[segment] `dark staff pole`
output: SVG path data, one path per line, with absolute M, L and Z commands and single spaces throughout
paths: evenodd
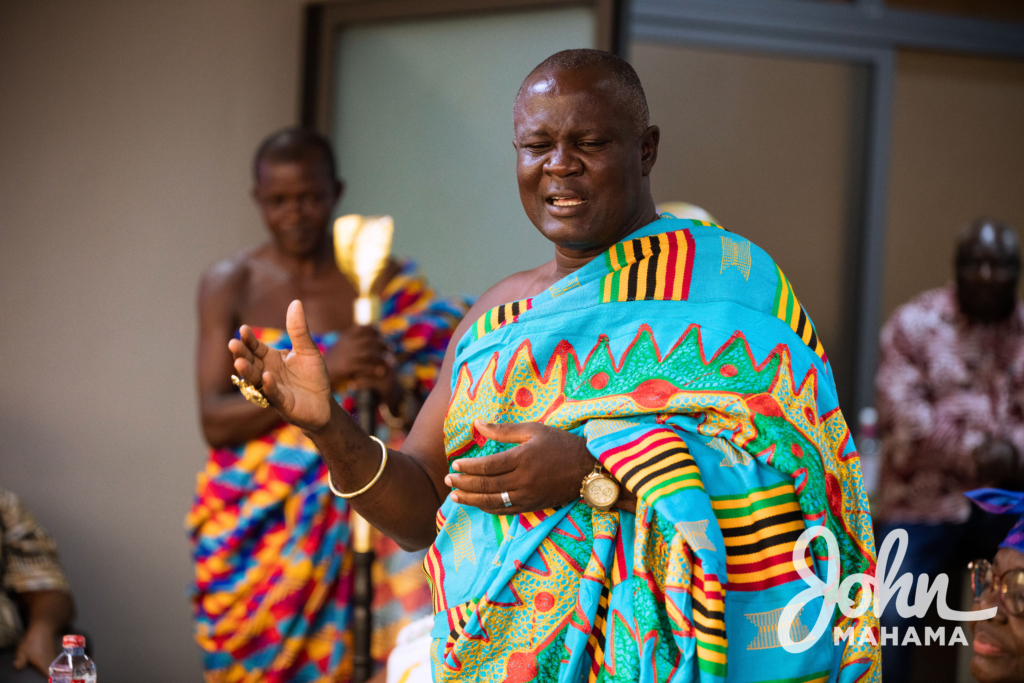
M 371 528 L 368 522 L 354 511 L 350 511 L 350 531 L 352 535 L 352 542 L 354 569 L 354 584 L 352 601 L 353 659 L 353 668 L 352 679 L 353 683 L 365 683 L 373 674 L 373 660 L 371 654 L 371 646 L 373 629 L 372 608 L 373 597 L 372 566 L 375 558 L 371 535 Z M 375 391 L 368 389 L 360 389 L 357 394 L 357 409 L 359 424 L 367 434 L 374 435 L 376 430 L 376 419 L 379 399 Z

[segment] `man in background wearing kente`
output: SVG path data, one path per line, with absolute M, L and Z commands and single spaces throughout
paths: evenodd
M 230 344 L 236 372 L 263 393 L 280 414 L 307 432 L 328 464 L 333 483 L 370 522 L 408 548 L 430 547 L 424 563 L 434 592 L 433 674 L 436 681 L 754 681 L 878 680 L 877 622 L 868 614 L 853 620 L 829 610 L 827 632 L 798 655 L 785 651 L 778 633 L 802 640 L 822 609 L 822 598 L 813 598 L 791 624 L 779 624 L 785 606 L 806 588 L 792 557 L 824 579 L 826 538 L 812 541 L 813 556 L 799 552 L 796 541 L 809 526 L 823 526 L 837 541 L 841 577 L 874 571 L 871 524 L 853 445 L 838 408 L 832 374 L 814 328 L 784 275 L 763 250 L 709 222 L 658 217 L 649 188 L 661 132 L 649 123 L 644 92 L 632 67 L 617 57 L 591 49 L 554 54 L 527 77 L 513 104 L 519 193 L 528 217 L 554 247 L 554 260 L 501 281 L 484 294 L 457 330 L 436 385 L 401 450 L 383 448 L 363 434 L 331 399 L 328 373 L 307 331 L 302 302 L 290 304 L 287 323 L 295 344 L 290 354 L 272 350 L 245 327 Z M 832 625 L 854 629 L 857 638 L 832 644 Z
M 323 137 L 305 130 L 287 129 L 270 136 L 255 154 L 253 195 L 272 238 L 212 266 L 204 276 L 199 295 L 198 382 L 203 432 L 211 448 L 205 470 L 199 475 L 195 502 L 187 520 L 196 570 L 193 603 L 197 641 L 203 650 L 207 683 L 259 680 L 266 683 L 347 681 L 351 671 L 350 600 L 353 579 L 347 504 L 329 492 L 326 468 L 309 439 L 275 413 L 247 403 L 230 381 L 232 359 L 226 345 L 243 321 L 263 343 L 284 351 L 292 346 L 282 319 L 286 305 L 296 297 L 305 301 L 318 355 L 322 351 L 329 384 L 346 410 L 355 411 L 354 387 L 372 387 L 382 396 L 381 419 L 390 429 L 389 444 L 400 445 L 420 403 L 432 387 L 449 338 L 465 307 L 437 299 L 411 261 L 392 260 L 375 285 L 383 311 L 379 328 L 353 325 L 354 288 L 336 266 L 330 226 L 331 212 L 343 193 L 330 145 Z M 384 660 L 399 628 L 429 610 L 429 592 L 418 565 L 422 556 L 401 552 L 389 538 L 376 543 L 374 658 Z

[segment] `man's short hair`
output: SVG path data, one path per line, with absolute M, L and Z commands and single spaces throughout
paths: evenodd
M 331 180 L 337 179 L 335 156 L 330 143 L 325 137 L 313 131 L 302 128 L 285 128 L 270 135 L 260 144 L 255 155 L 253 165 L 254 180 L 258 181 L 260 165 L 264 162 L 273 163 L 295 163 L 312 160 L 322 163 Z
M 964 226 L 958 238 L 955 255 L 955 263 L 958 268 L 971 260 L 971 248 L 980 241 L 1009 262 L 1021 264 L 1021 251 L 1018 233 L 1012 225 L 1004 222 L 987 218 L 979 218 Z
M 570 49 L 553 54 L 534 68 L 524 81 L 516 97 L 517 102 L 527 81 L 537 72 L 582 69 L 597 67 L 606 70 L 615 82 L 621 89 L 622 103 L 633 124 L 636 135 L 640 136 L 646 131 L 650 124 L 649 110 L 645 94 L 640 80 L 632 66 L 621 58 L 608 52 L 594 49 Z

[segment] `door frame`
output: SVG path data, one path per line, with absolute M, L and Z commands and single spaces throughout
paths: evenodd
M 329 2 L 313 3 L 306 6 L 300 121 L 302 126 L 316 130 L 329 137 L 334 114 L 333 85 L 336 74 L 335 54 L 339 35 L 344 28 L 352 24 L 476 16 L 514 11 L 576 7 L 593 8 L 596 17 L 595 44 L 597 48 L 618 54 L 624 42 L 621 30 L 623 0 L 334 0 Z

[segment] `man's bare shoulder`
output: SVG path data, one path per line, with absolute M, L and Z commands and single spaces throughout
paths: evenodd
M 549 287 L 554 281 L 554 261 L 550 261 L 535 268 L 515 273 L 498 282 L 486 291 L 478 300 L 474 308 L 482 307 L 481 313 L 499 305 L 536 296 Z
M 241 250 L 230 256 L 214 263 L 204 271 L 201 281 L 201 289 L 215 291 L 239 286 L 249 275 L 253 265 L 260 260 L 263 252 L 267 245 L 259 245 Z
M 249 278 L 253 264 L 260 258 L 260 253 L 263 249 L 264 245 L 244 249 L 211 265 L 202 275 L 199 290 L 200 305 L 204 300 L 225 298 L 233 299 L 241 292 Z
M 454 340 L 461 338 L 465 331 L 486 312 L 499 305 L 535 296 L 551 285 L 548 281 L 554 275 L 554 260 L 532 269 L 518 272 L 505 278 L 489 288 L 479 297 L 461 321 L 452 338 Z

